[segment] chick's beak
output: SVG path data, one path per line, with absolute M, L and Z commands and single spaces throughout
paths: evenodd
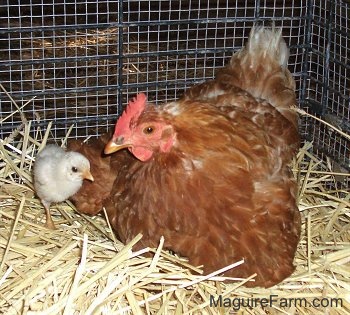
M 87 179 L 91 181 L 94 181 L 94 179 L 90 171 L 91 170 L 85 170 L 82 174 L 83 179 Z
M 123 138 L 117 138 L 117 139 L 113 137 L 106 145 L 104 149 L 104 153 L 106 154 L 110 154 L 125 148 L 128 148 L 132 146 L 131 144 L 127 143 L 123 143 Z

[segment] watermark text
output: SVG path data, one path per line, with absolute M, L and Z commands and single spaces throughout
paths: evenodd
M 324 308 L 329 307 L 334 308 L 343 306 L 343 302 L 342 298 L 288 298 L 278 297 L 278 295 L 271 295 L 265 298 L 255 297 L 244 298 L 238 297 L 231 298 L 225 297 L 221 295 L 217 296 L 210 295 L 209 302 L 211 307 L 223 307 L 232 308 L 235 312 L 243 308 L 267 307 L 271 307 L 275 306 L 280 308 L 299 307 L 303 307 Z

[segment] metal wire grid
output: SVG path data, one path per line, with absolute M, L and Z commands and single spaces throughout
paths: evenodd
M 305 74 L 306 82 L 304 100 L 304 106 L 328 122 L 340 129 L 350 134 L 350 65 L 348 61 L 350 54 L 349 20 L 350 6 L 348 2 L 340 1 L 315 1 L 312 6 L 310 30 L 310 42 L 308 55 L 309 59 Z M 313 141 L 315 153 L 329 161 L 337 171 L 346 172 L 350 171 L 350 141 L 340 136 L 331 129 L 312 120 L 303 119 L 303 127 L 304 135 L 306 140 Z
M 230 55 L 244 44 L 250 29 L 256 19 L 278 19 L 286 29 L 294 23 L 294 29 L 299 31 L 305 17 L 305 2 L 277 8 L 275 3 L 262 3 L 238 1 L 122 1 L 76 2 L 27 4 L 23 0 L 15 4 L 8 1 L 5 14 L 1 17 L 0 48 L 7 56 L 0 64 L 3 85 L 21 105 L 33 95 L 37 98 L 23 109 L 25 114 L 45 126 L 49 120 L 55 120 L 54 137 L 62 136 L 73 122 L 77 123 L 72 136 L 97 135 L 115 120 L 123 103 L 127 101 L 127 95 L 138 90 L 147 90 L 152 100 L 159 101 L 170 100 L 178 97 L 187 86 L 214 76 L 215 69 L 224 65 Z M 3 135 L 12 130 L 19 120 L 19 115 L 14 115 L 2 124 L 1 131 Z M 11 114 L 15 109 L 2 93 L 0 106 L 2 115 Z M 293 72 L 301 73 L 300 53 L 294 51 L 294 64 L 300 68 Z
M 139 91 L 146 91 L 152 101 L 159 102 L 177 99 L 189 85 L 214 77 L 215 69 L 224 65 L 233 52 L 243 46 L 254 22 L 269 23 L 272 19 L 276 25 L 283 27 L 283 34 L 291 48 L 290 69 L 294 74 L 301 105 L 313 112 L 337 122 L 344 129 L 349 123 L 349 4 L 343 1 L 301 0 L 290 1 L 284 0 L 243 0 L 135 1 L 62 1 L 38 1 L 34 4 L 19 0 L 14 4 L 8 0 L 0 18 L 0 54 L 5 57 L 0 61 L 0 74 L 3 85 L 21 105 L 34 95 L 36 99 L 24 108 L 27 117 L 44 126 L 51 120 L 55 121 L 53 137 L 61 137 L 74 122 L 76 127 L 72 136 L 98 135 L 114 122 L 129 96 Z M 305 118 L 302 124 L 303 135 L 309 140 L 313 140 L 319 152 L 338 161 L 342 167 L 349 165 L 348 143 L 325 128 Z M 2 122 L 0 133 L 3 137 L 21 121 L 19 115 L 14 115 Z M 2 92 L 0 100 L 1 119 L 12 113 L 15 109 Z
M 0 50 L 6 57 L 0 61 L 1 82 L 21 106 L 27 100 L 35 95 L 36 99 L 28 104 L 23 110 L 28 119 L 33 119 L 38 124 L 45 126 L 50 120 L 54 121 L 53 138 L 57 138 L 67 132 L 71 124 L 76 123 L 73 136 L 90 134 L 94 135 L 107 128 L 107 118 L 114 119 L 118 116 L 118 107 L 117 92 L 118 80 L 116 74 L 116 56 L 120 53 L 116 42 L 118 38 L 118 3 L 106 1 L 93 2 L 55 3 L 44 1 L 32 4 L 24 1 L 13 2 L 9 0 L 0 17 Z M 14 107 L 3 93 L 0 101 L 1 119 L 16 111 Z M 19 115 L 14 115 L 2 123 L 1 132 L 4 136 L 20 122 Z
M 184 89 L 192 84 L 214 77 L 215 69 L 223 66 L 228 60 L 233 52 L 242 47 L 246 40 L 253 24 L 258 20 L 265 21 L 270 24 L 273 19 L 276 25 L 284 27 L 284 34 L 291 44 L 291 62 L 294 66 L 293 70 L 300 82 L 302 74 L 303 51 L 307 5 L 305 0 L 283 6 L 271 8 L 271 1 L 259 1 L 259 5 L 254 1 L 164 1 L 128 1 L 128 5 L 124 10 L 125 16 L 124 23 L 127 35 L 124 41 L 124 63 L 129 72 L 125 77 L 124 86 L 129 92 L 133 89 L 147 90 L 151 98 L 157 101 L 169 100 L 178 97 Z M 280 0 L 279 5 L 286 3 Z

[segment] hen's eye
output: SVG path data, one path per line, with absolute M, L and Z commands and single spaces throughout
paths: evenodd
M 72 167 L 71 171 L 72 169 L 72 172 L 76 173 L 78 170 L 76 167 Z
M 149 134 L 153 133 L 154 129 L 152 126 L 149 126 L 145 128 L 144 127 L 143 131 L 145 134 Z

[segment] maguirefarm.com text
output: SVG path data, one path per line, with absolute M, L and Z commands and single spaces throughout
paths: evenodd
M 278 295 L 271 295 L 265 298 L 253 298 L 255 297 L 245 298 L 236 297 L 234 298 L 224 297 L 220 295 L 218 296 L 211 296 L 209 301 L 211 307 L 223 307 L 232 308 L 235 312 L 243 308 L 267 307 L 271 307 L 288 308 L 293 306 L 298 307 L 329 308 L 328 307 L 334 308 L 343 306 L 343 302 L 342 298 L 326 298 L 322 297 L 318 298 L 279 298 Z

